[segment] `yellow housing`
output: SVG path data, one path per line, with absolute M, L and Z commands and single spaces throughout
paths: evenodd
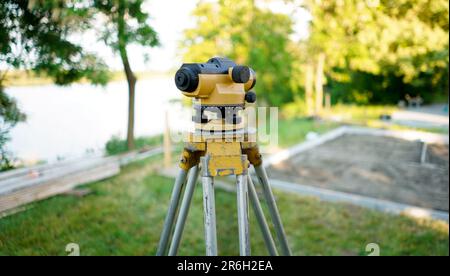
M 196 98 L 201 105 L 216 106 L 244 105 L 245 101 L 245 93 L 249 90 L 253 83 L 255 76 L 251 74 L 249 81 L 245 83 L 235 83 L 231 77 L 231 67 L 228 74 L 198 74 L 199 82 L 196 90 L 192 92 L 182 92 L 184 96 Z

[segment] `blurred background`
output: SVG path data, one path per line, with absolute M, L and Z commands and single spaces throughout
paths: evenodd
M 388 255 L 448 255 L 448 181 L 449 5 L 447 0 L 240 0 L 176 0 L 172 1 L 138 0 L 3 0 L 0 4 L 0 170 L 0 207 L 8 216 L 0 220 L 0 254 L 65 254 L 64 245 L 76 239 L 86 254 L 154 254 L 170 191 L 170 173 L 161 176 L 176 160 L 180 145 L 169 141 L 170 133 L 185 129 L 191 118 L 185 115 L 189 107 L 173 83 L 173 74 L 183 62 L 205 62 L 213 56 L 225 56 L 252 67 L 257 73 L 256 91 L 259 106 L 279 107 L 278 135 L 279 145 L 266 151 L 274 155 L 312 141 L 322 145 L 307 152 L 294 152 L 289 160 L 272 164 L 273 178 L 294 185 L 318 188 L 317 194 L 293 195 L 292 191 L 278 194 L 288 233 L 295 255 L 364 255 L 366 243 L 378 242 Z M 93 182 L 87 190 L 30 204 L 11 203 L 28 194 L 27 188 L 59 184 L 52 181 L 77 174 L 76 180 L 68 180 L 66 188 L 32 192 L 32 202 L 73 189 L 77 185 Z M 348 205 L 352 198 L 341 200 L 323 198 L 320 188 L 394 202 L 386 208 Z M 182 254 L 203 254 L 203 242 L 201 233 L 186 236 L 184 242 L 191 245 Z M 427 219 L 387 214 L 378 210 L 391 207 L 398 213 L 415 206 Z M 224 255 L 238 251 L 232 236 L 220 241 Z M 223 215 L 219 221 L 225 234 L 236 230 L 233 218 Z M 191 231 L 203 223 L 200 206 L 191 212 Z M 234 210 L 233 196 L 219 191 L 218 202 Z M 52 233 L 38 232 L 37 218 L 46 222 Z M 260 237 L 251 243 L 257 253 L 265 254 Z M 320 140 L 325 134 L 339 130 L 336 140 Z M 118 158 L 121 163 L 114 167 L 107 158 Z M 28 211 L 12 215 L 20 205 Z M 201 196 L 197 193 L 194 201 L 201 205 Z M 319 200 L 345 202 L 321 204 Z M 32 231 L 25 240 L 23 231 Z

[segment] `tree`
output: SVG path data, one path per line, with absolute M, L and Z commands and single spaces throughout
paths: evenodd
M 2 87 L 0 85 L 0 171 L 6 170 L 12 168 L 13 166 L 11 163 L 10 156 L 5 147 L 6 143 L 8 142 L 9 138 L 8 134 L 10 129 L 15 126 L 19 122 L 25 120 L 25 115 L 19 110 L 15 101 L 9 97 L 2 91 Z
M 129 151 L 134 148 L 134 124 L 135 88 L 137 80 L 130 64 L 127 50 L 127 46 L 134 43 L 144 46 L 153 47 L 159 45 L 157 33 L 149 26 L 149 14 L 143 11 L 142 6 L 143 0 L 93 0 L 93 7 L 104 15 L 103 20 L 105 21 L 100 24 L 100 36 L 102 40 L 116 52 L 119 53 L 123 65 L 123 69 L 127 79 L 129 96 L 128 111 L 127 143 Z
M 19 122 L 25 120 L 25 115 L 21 113 L 16 104 L 4 91 L 4 81 L 9 70 L 20 68 L 40 74 L 44 74 L 52 78 L 56 84 L 63 85 L 85 78 L 96 84 L 104 84 L 108 77 L 105 64 L 99 60 L 93 55 L 84 51 L 82 47 L 69 40 L 69 35 L 83 30 L 88 26 L 87 16 L 90 12 L 85 5 L 73 5 L 75 1 L 53 0 L 41 1 L 13 0 L 1 0 L 0 5 L 0 144 L 0 161 L 1 169 L 10 168 L 9 158 L 4 146 L 7 141 L 9 129 Z
M 369 0 L 365 1 L 353 0 L 332 1 L 326 0 L 306 0 L 306 7 L 311 13 L 313 18 L 311 22 L 311 34 L 307 42 L 311 52 L 318 54 L 322 52 L 326 55 L 327 75 L 329 79 L 328 88 L 332 89 L 336 96 L 349 101 L 370 102 L 395 102 L 402 98 L 406 93 L 419 94 L 429 101 L 440 95 L 448 95 L 448 49 L 449 43 L 448 34 L 449 10 L 448 1 L 442 0 L 401 0 L 397 1 L 383 0 Z
M 214 56 L 224 56 L 234 59 L 237 63 L 250 65 L 257 72 L 257 81 L 255 89 L 258 95 L 259 99 L 271 105 L 280 106 L 293 100 L 298 90 L 298 83 L 293 75 L 295 58 L 292 53 L 290 36 L 293 23 L 289 16 L 260 8 L 256 5 L 254 0 L 233 1 L 229 0 L 220 0 L 216 2 L 200 1 L 193 13 L 196 20 L 195 26 L 184 31 L 185 38 L 181 45 L 184 51 L 184 62 L 203 62 Z

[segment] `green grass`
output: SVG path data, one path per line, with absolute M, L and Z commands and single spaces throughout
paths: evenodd
M 299 143 L 304 141 L 308 132 L 314 131 L 319 134 L 322 134 L 330 130 L 339 126 L 339 124 L 330 121 L 326 121 L 316 120 L 304 118 L 293 118 L 291 119 L 284 119 L 280 120 L 278 126 L 278 130 L 279 146 L 283 148 L 291 146 Z
M 29 210 L 0 219 L 0 255 L 65 255 L 65 245 L 74 242 L 79 244 L 81 255 L 154 255 L 165 215 L 173 183 L 173 179 L 155 175 L 157 158 L 152 161 L 142 161 L 125 167 L 120 175 L 107 180 L 87 185 L 94 192 L 86 197 L 57 196 L 40 202 L 31 204 Z M 425 220 L 418 221 L 404 216 L 393 216 L 344 204 L 323 203 L 313 198 L 276 193 L 278 204 L 292 250 L 295 255 L 365 255 L 365 245 L 372 242 L 379 243 L 382 255 L 449 255 L 449 232 L 447 223 Z M 235 202 L 235 195 L 217 189 L 216 197 L 219 246 L 219 253 L 223 255 L 238 255 L 237 218 Z M 204 255 L 203 221 L 201 189 L 197 187 L 180 250 L 181 255 Z M 251 245 L 254 256 L 268 254 L 251 210 Z

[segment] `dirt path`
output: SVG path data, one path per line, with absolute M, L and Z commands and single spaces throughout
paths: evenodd
M 420 164 L 422 146 L 421 142 L 411 142 L 393 138 L 362 135 L 346 135 L 307 151 L 270 168 L 270 177 L 286 181 L 357 194 L 423 207 L 447 211 L 449 210 L 449 197 L 448 146 L 436 145 L 429 145 L 425 164 Z

